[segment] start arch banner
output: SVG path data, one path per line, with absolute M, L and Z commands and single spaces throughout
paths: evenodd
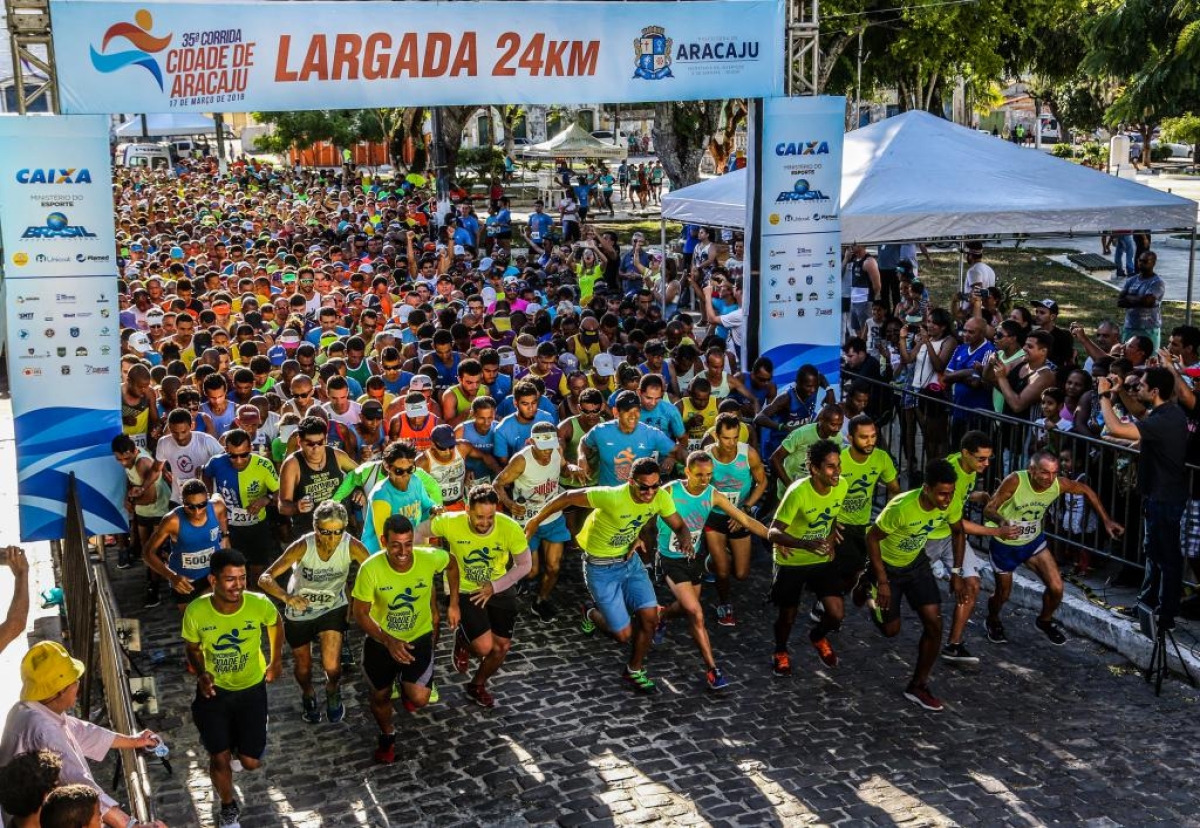
M 51 8 L 62 108 L 65 113 L 158 112 L 232 112 L 431 105 L 603 103 L 774 96 L 783 94 L 786 8 L 783 0 L 699 0 L 695 2 L 626 2 L 575 0 L 564 2 L 263 2 L 122 2 L 118 0 L 52 0 Z

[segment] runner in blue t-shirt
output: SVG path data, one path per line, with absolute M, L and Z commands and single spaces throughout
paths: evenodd
M 581 439 L 580 459 L 585 461 L 589 470 L 598 470 L 600 486 L 618 485 L 628 480 L 634 463 L 641 457 L 655 457 L 662 466 L 666 457 L 675 455 L 676 444 L 661 430 L 639 422 L 640 402 L 636 393 L 631 391 L 621 391 L 615 399 L 616 420 L 598 424 Z
M 388 478 L 379 481 L 369 493 L 362 538 L 363 545 L 373 554 L 381 551 L 380 536 L 386 519 L 395 514 L 402 514 L 416 526 L 443 510 L 431 498 L 420 480 L 415 479 L 416 450 L 409 442 L 395 441 L 384 449 L 383 466 Z
M 535 422 L 547 422 L 556 425 L 557 419 L 540 408 L 541 396 L 531 382 L 518 382 L 514 387 L 512 396 L 516 409 L 514 413 L 504 418 L 496 427 L 494 456 L 502 465 L 506 464 L 509 458 L 526 445 Z

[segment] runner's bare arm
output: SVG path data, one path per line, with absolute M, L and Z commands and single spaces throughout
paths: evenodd
M 989 520 L 998 524 L 1003 525 L 1005 521 L 1000 515 L 998 509 L 1015 494 L 1018 486 L 1018 477 L 1014 473 L 1009 475 L 1002 481 L 1001 485 L 985 506 L 983 512 L 985 520 Z

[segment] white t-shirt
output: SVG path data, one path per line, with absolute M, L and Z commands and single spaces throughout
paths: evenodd
M 171 498 L 175 503 L 183 503 L 181 491 L 182 485 L 189 480 L 198 479 L 203 468 L 211 458 L 223 453 L 224 450 L 216 439 L 206 433 L 193 431 L 187 446 L 180 446 L 171 435 L 165 435 L 156 445 L 156 460 L 169 464 L 172 473 Z
M 741 363 L 741 357 L 744 345 L 744 312 L 740 306 L 731 311 L 719 316 L 719 324 L 727 329 L 729 335 L 728 340 L 728 350 L 736 356 L 740 367 Z
M 977 262 L 968 269 L 966 276 L 966 284 L 968 288 L 977 286 L 986 289 L 995 286 L 996 280 L 996 275 L 994 270 L 990 266 L 983 262 Z
M 322 407 L 327 413 L 330 419 L 352 428 L 361 420 L 361 406 L 356 400 L 350 400 L 347 412 L 343 414 L 339 414 L 334 411 L 331 405 L 327 403 Z

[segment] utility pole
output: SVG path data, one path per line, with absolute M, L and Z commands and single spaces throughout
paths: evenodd
M 861 85 L 862 65 L 865 59 L 863 52 L 863 38 L 865 27 L 860 27 L 858 32 L 857 41 L 857 57 L 855 97 L 855 104 L 854 108 L 853 121 L 851 125 L 851 130 L 857 129 L 861 122 Z
M 216 139 L 218 159 L 218 167 L 219 173 L 223 176 L 227 170 L 226 154 L 225 149 L 224 121 L 222 113 L 214 113 L 214 123 L 216 130 Z
M 442 107 L 436 106 L 431 108 L 432 155 L 438 214 L 438 223 L 450 211 L 449 184 L 446 175 L 446 149 L 443 134 L 443 112 Z

